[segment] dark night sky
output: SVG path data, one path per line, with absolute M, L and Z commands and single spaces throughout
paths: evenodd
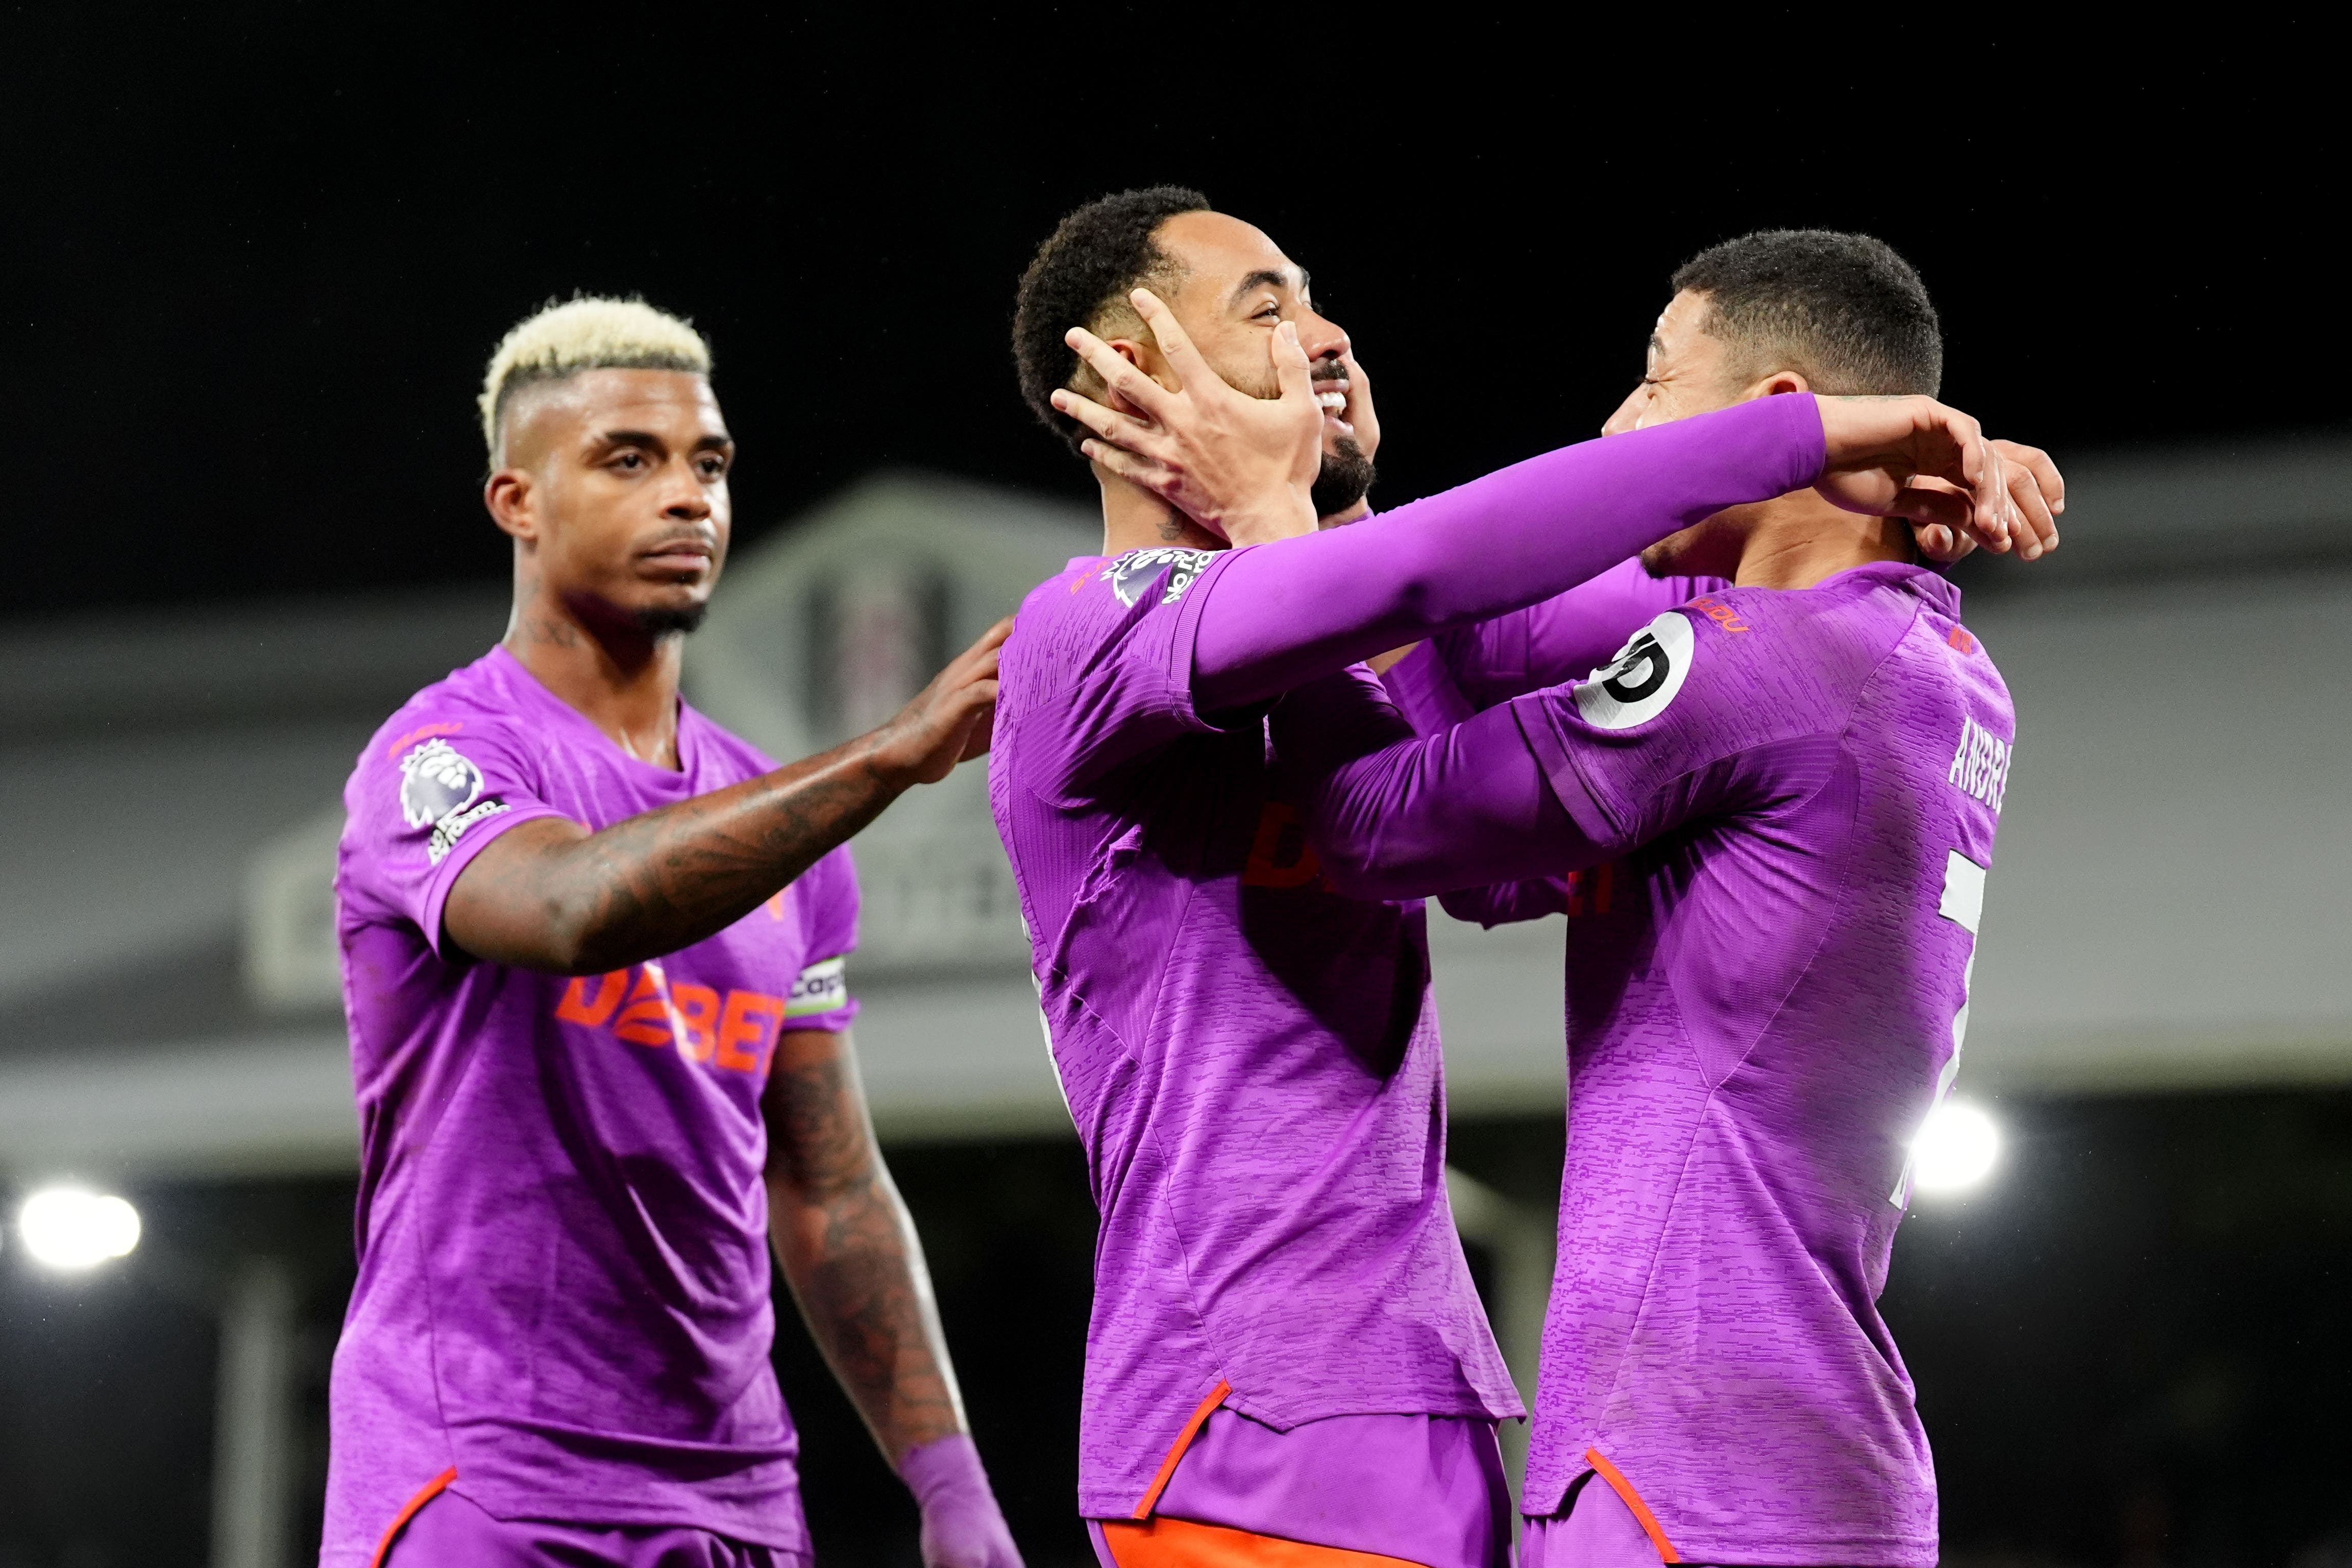
M 1876 231 L 1919 264 L 1946 316 L 1949 399 L 2061 454 L 2352 418 L 2339 277 L 2337 89 L 2303 74 L 2320 44 L 2293 24 L 2167 47 L 2034 38 L 2019 21 L 1914 10 L 1830 45 L 1825 13 L 1758 12 L 1742 26 L 1659 8 L 1616 35 L 1481 21 L 1402 31 L 1361 16 L 1245 13 L 1195 26 L 1170 8 L 1059 7 L 938 27 L 897 6 L 856 25 L 677 9 L 501 35 L 416 14 L 282 5 L 181 16 L 77 6 L 0 22 L 0 119 L 9 157 L 0 230 L 10 317 L 0 337 L 0 413 L 18 442 L 3 496 L 10 557 L 0 604 L 21 617 L 110 604 L 184 603 L 502 575 L 506 555 L 475 499 L 481 460 L 470 403 L 482 361 L 502 330 L 551 294 L 631 290 L 694 318 L 716 342 L 720 393 L 740 441 L 739 524 L 750 538 L 877 465 L 915 465 L 1083 496 L 1084 476 L 1017 404 L 1003 341 L 1013 279 L 1062 210 L 1107 188 L 1165 179 L 1197 184 L 1302 259 L 1376 377 L 1387 436 L 1381 497 L 1393 503 L 1591 431 L 1630 383 L 1671 267 L 1706 242 L 1758 226 L 1817 224 Z

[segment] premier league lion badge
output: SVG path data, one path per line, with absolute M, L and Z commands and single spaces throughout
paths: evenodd
M 429 863 L 438 866 L 468 826 L 509 809 L 504 801 L 480 799 L 487 784 L 479 767 L 443 740 L 432 739 L 416 747 L 402 760 L 401 805 L 404 820 L 411 828 L 432 828 L 426 849 Z
M 427 741 L 412 751 L 399 763 L 404 777 L 400 797 L 404 819 L 410 827 L 428 827 L 473 804 L 481 795 L 486 784 L 479 768 L 444 740 L 438 738 Z

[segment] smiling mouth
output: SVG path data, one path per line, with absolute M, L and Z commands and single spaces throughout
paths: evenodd
M 1317 383 L 1315 396 L 1324 415 L 1334 421 L 1344 424 L 1347 404 L 1348 383 L 1344 380 L 1329 380 Z

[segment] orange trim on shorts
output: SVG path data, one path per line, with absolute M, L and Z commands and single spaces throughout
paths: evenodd
M 435 1478 L 404 1503 L 383 1536 L 370 1563 L 369 1568 L 381 1568 L 397 1537 L 418 1511 L 457 1479 L 457 1472 L 453 1466 Z
M 1149 1519 L 1183 1455 L 1210 1415 L 1220 1406 L 1232 1391 L 1229 1382 L 1221 1379 L 1187 1420 L 1133 1512 L 1132 1518 L 1139 1521 Z
M 1584 1457 L 1625 1504 L 1666 1563 L 1676 1563 L 1682 1561 L 1671 1543 L 1655 1516 L 1623 1474 L 1596 1448 L 1588 1448 Z
M 1392 1556 L 1326 1546 L 1236 1529 L 1163 1517 L 1142 1522 L 1097 1521 L 1118 1568 L 1422 1568 L 1417 1564 Z

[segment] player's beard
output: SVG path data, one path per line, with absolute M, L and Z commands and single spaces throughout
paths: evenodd
M 1342 437 L 1322 456 L 1317 478 L 1311 487 L 1312 504 L 1318 518 L 1328 518 L 1351 507 L 1363 499 L 1376 479 L 1376 467 L 1352 437 Z
M 684 606 L 643 606 L 634 611 L 633 619 L 639 629 L 652 637 L 690 634 L 698 629 L 707 616 L 709 605 L 707 601 Z

